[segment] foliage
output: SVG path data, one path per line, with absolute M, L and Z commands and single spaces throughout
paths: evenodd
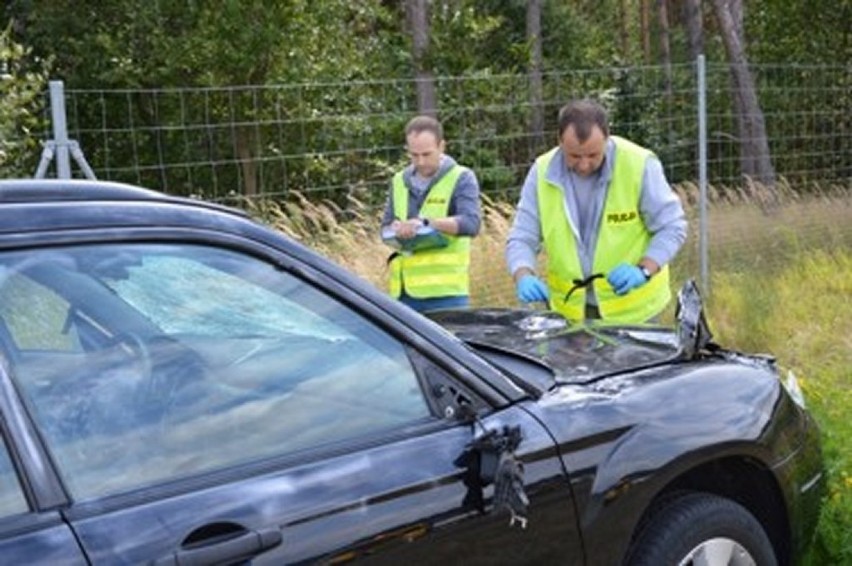
M 597 68 L 626 63 L 634 64 L 638 61 L 625 62 L 618 52 L 619 40 L 617 36 L 619 28 L 618 22 L 619 0 L 602 0 L 594 2 L 544 2 L 544 13 L 541 19 L 545 28 L 543 43 L 543 50 L 546 69 L 582 69 Z
M 523 35 L 518 36 L 516 28 L 505 11 L 491 11 L 488 6 L 472 0 L 464 0 L 458 3 L 444 2 L 436 2 L 432 4 L 431 17 L 432 36 L 428 62 L 436 75 L 457 75 L 470 72 L 485 71 L 500 73 L 521 63 L 514 55 L 517 46 L 525 41 Z M 517 3 L 511 2 L 505 7 L 509 10 L 516 8 Z M 494 47 L 493 51 L 486 51 L 485 46 Z
M 129 93 L 77 106 L 69 127 L 88 128 L 117 124 L 128 118 L 141 127 L 111 148 L 81 136 L 89 161 L 103 171 L 113 161 L 152 163 L 164 152 L 179 162 L 197 162 L 199 151 L 228 156 L 236 161 L 211 175 L 212 169 L 180 178 L 162 178 L 157 170 L 116 175 L 117 180 L 135 181 L 185 195 L 197 191 L 196 183 L 219 196 L 230 193 L 253 193 L 263 180 L 255 163 L 266 159 L 265 154 L 288 155 L 304 153 L 301 136 L 334 138 L 367 133 L 372 140 L 384 138 L 397 123 L 377 123 L 361 117 L 368 110 L 381 105 L 381 98 L 354 83 L 338 90 L 310 87 L 281 89 L 269 96 L 260 85 L 285 84 L 314 85 L 358 80 L 367 76 L 394 76 L 403 62 L 402 36 L 394 28 L 389 12 L 377 1 L 328 0 L 324 2 L 257 0 L 229 0 L 213 3 L 184 3 L 125 0 L 110 2 L 55 0 L 13 1 L 7 10 L 36 52 L 56 54 L 56 72 L 65 79 L 67 90 L 90 88 L 134 89 Z M 283 137 L 275 130 L 251 125 L 287 121 L 292 115 L 316 117 L 312 122 L 300 124 L 300 136 Z M 341 187 L 358 183 L 351 177 L 334 179 L 335 173 L 351 168 L 350 157 L 333 157 L 323 184 Z M 296 179 L 315 176 L 310 159 L 291 162 L 286 174 Z M 354 174 L 355 179 L 373 176 L 372 157 L 357 165 L 365 171 Z M 189 143 L 182 128 L 192 126 L 206 135 Z M 186 88 L 193 85 L 213 88 L 185 97 Z M 220 89 L 218 85 L 254 85 L 243 89 Z M 162 94 L 163 87 L 175 87 L 172 93 Z M 266 177 L 282 178 L 275 170 Z
M 433 54 L 430 60 L 437 75 L 456 75 L 464 73 L 488 72 L 495 74 L 524 72 L 528 71 L 529 51 L 526 35 L 526 2 L 519 0 L 463 0 L 454 2 L 434 2 L 432 13 Z M 612 30 L 617 29 L 618 1 L 605 0 L 586 4 L 572 2 L 542 2 L 542 44 L 543 66 L 545 70 L 591 68 L 609 65 L 617 61 L 617 42 Z
M 657 68 L 652 71 L 646 68 L 614 68 L 614 86 L 599 96 L 608 108 L 612 131 L 645 147 L 654 149 L 672 179 L 697 179 L 698 175 L 695 158 L 698 138 L 697 124 L 689 121 L 680 128 L 672 128 L 671 123 L 673 115 L 697 114 L 694 97 L 682 95 L 694 84 L 694 68 L 681 65 L 668 68 Z M 671 92 L 667 95 L 665 87 L 667 72 L 672 81 Z M 685 164 L 693 166 L 675 171 L 671 170 L 674 164 Z
M 329 0 L 319 3 L 306 0 L 223 0 L 219 2 L 149 2 L 145 0 L 119 0 L 106 3 L 94 0 L 12 0 L 7 10 L 37 54 L 55 54 L 57 71 L 70 88 L 93 87 L 117 87 L 126 88 L 235 85 L 355 78 L 378 70 L 383 77 L 393 71 L 395 60 L 387 55 L 387 43 L 377 42 L 377 36 L 388 40 L 387 31 L 392 25 L 380 2 L 364 1 L 353 4 L 345 0 Z M 379 61 L 392 61 L 379 67 Z
M 772 2 L 757 2 L 748 4 L 745 22 L 745 33 L 750 55 L 754 60 L 765 62 L 814 63 L 833 65 L 848 64 L 852 57 L 852 28 L 849 24 L 852 19 L 852 4 L 846 0 L 821 0 L 817 3 L 797 0 L 776 0 Z
M 852 409 L 852 398 L 847 395 L 852 364 L 852 320 L 847 303 L 852 290 L 852 234 L 847 221 L 850 194 L 848 188 L 832 196 L 829 190 L 818 196 L 802 197 L 800 191 L 782 190 L 783 204 L 771 216 L 764 215 L 754 203 L 759 197 L 713 190 L 712 194 L 723 195 L 709 210 L 712 231 L 710 240 L 711 278 L 708 313 L 711 328 L 720 344 L 746 351 L 772 352 L 783 368 L 790 369 L 797 375 L 811 409 L 821 428 L 827 467 L 828 492 L 824 501 L 816 540 L 804 564 L 813 565 L 852 563 L 852 532 L 848 527 L 852 522 L 852 445 L 848 442 L 852 429 L 847 416 Z M 686 249 L 679 257 L 676 272 L 681 272 L 694 250 Z
M 145 0 L 9 0 L 3 8 L 19 43 L 29 46 L 20 64 L 34 68 L 39 58 L 55 57 L 54 74 L 65 81 L 69 96 L 69 129 L 100 176 L 150 185 L 177 194 L 199 194 L 219 200 L 233 194 L 283 195 L 298 190 L 313 200 L 329 199 L 344 207 L 348 196 L 380 183 L 404 159 L 400 131 L 417 106 L 403 2 L 382 0 L 223 0 L 219 2 L 149 2 Z M 696 179 L 697 121 L 681 118 L 696 115 L 695 69 L 687 59 L 683 30 L 671 5 L 672 69 L 642 64 L 638 0 L 541 2 L 545 138 L 532 140 L 528 133 L 531 116 L 525 2 L 518 0 L 437 0 L 431 3 L 431 49 L 428 62 L 437 80 L 440 118 L 445 121 L 452 155 L 478 171 L 485 191 L 499 199 L 516 190 L 532 157 L 550 146 L 557 109 L 571 97 L 598 96 L 611 102 L 614 131 L 656 150 L 673 180 Z M 748 5 L 745 14 L 751 67 L 757 81 L 777 171 L 803 190 L 813 189 L 815 170 L 836 172 L 835 180 L 848 178 L 852 163 L 848 142 L 852 128 L 852 76 L 842 64 L 851 42 L 841 19 L 791 1 Z M 731 83 L 712 13 L 705 8 L 710 178 L 741 181 L 736 124 L 731 113 Z M 786 60 L 789 52 L 795 61 L 840 63 L 832 68 L 776 68 L 766 62 Z M 835 16 L 849 12 L 848 3 L 829 0 Z M 116 132 L 124 122 L 131 125 L 107 143 L 104 132 Z M 813 33 L 815 22 L 824 21 L 830 33 Z M 673 73 L 671 96 L 663 91 L 669 70 Z M 182 166 L 165 170 L 163 156 Z M 622 53 L 623 23 L 629 39 Z M 651 13 L 652 34 L 659 24 Z
M 31 175 L 35 167 L 31 159 L 38 147 L 37 133 L 43 130 L 44 124 L 42 114 L 44 93 L 47 81 L 48 61 L 34 60 L 31 70 L 23 65 L 30 53 L 28 49 L 13 40 L 11 36 L 11 25 L 0 32 L 0 177 L 21 177 Z

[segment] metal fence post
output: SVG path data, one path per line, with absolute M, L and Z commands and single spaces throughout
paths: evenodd
M 69 144 L 65 111 L 64 90 L 64 85 L 62 81 L 50 81 L 49 85 L 50 95 L 51 113 L 53 128 L 53 140 L 55 143 L 57 173 L 57 177 L 61 179 L 71 179 L 71 174 Z
M 701 288 L 708 300 L 711 293 L 709 278 L 709 252 L 707 206 L 707 129 L 706 119 L 707 115 L 706 100 L 706 76 L 705 57 L 702 53 L 697 56 L 697 75 L 699 150 L 698 154 L 699 182 L 699 239 L 700 273 Z
M 40 160 L 35 173 L 35 178 L 41 179 L 46 177 L 47 171 L 51 161 L 56 157 L 57 179 L 72 179 L 70 161 L 71 156 L 76 161 L 86 178 L 91 179 L 96 179 L 94 172 L 87 162 L 78 142 L 68 138 L 64 96 L 64 83 L 60 81 L 50 81 L 49 86 L 51 111 L 54 139 L 45 141 Z

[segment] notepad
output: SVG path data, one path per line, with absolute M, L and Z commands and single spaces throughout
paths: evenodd
M 444 234 L 432 227 L 419 227 L 415 237 L 408 239 L 400 239 L 395 236 L 395 231 L 389 227 L 384 228 L 382 232 L 382 238 L 384 243 L 396 249 L 407 251 L 418 251 L 420 250 L 447 247 L 449 240 Z

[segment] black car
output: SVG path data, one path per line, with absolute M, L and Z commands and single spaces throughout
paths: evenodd
M 712 342 L 694 284 L 680 290 L 676 327 L 567 324 L 559 315 L 533 310 L 477 309 L 438 312 L 427 319 L 291 239 L 233 209 L 111 182 L 26 180 L 0 182 L 0 561 L 4 564 L 282 564 L 287 563 L 492 564 L 791 564 L 801 556 L 813 533 L 823 487 L 819 436 L 792 375 L 781 372 L 772 358 L 728 351 Z

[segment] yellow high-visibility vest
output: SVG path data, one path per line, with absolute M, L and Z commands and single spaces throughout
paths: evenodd
M 603 210 L 593 262 L 593 273 L 607 274 L 621 262 L 636 265 L 641 260 L 652 236 L 642 220 L 639 209 L 642 180 L 646 161 L 654 153 L 623 138 L 611 136 L 615 144 L 613 169 Z M 546 175 L 549 165 L 559 147 L 537 158 L 538 185 L 537 192 L 543 240 L 548 262 L 548 283 L 551 293 L 550 306 L 570 320 L 581 321 L 585 318 L 586 289 L 576 289 L 566 302 L 565 297 L 574 285 L 574 280 L 584 278 L 575 237 L 566 214 L 562 188 L 547 180 Z M 593 282 L 601 317 L 606 320 L 630 323 L 644 322 L 659 314 L 671 298 L 668 265 L 664 267 L 645 284 L 619 297 L 604 276 Z
M 389 293 L 396 298 L 400 297 L 403 287 L 409 296 L 422 299 L 449 296 L 469 295 L 470 237 L 444 234 L 449 242 L 445 247 L 398 253 L 390 262 Z M 462 166 L 456 165 L 449 170 L 431 187 L 419 212 L 420 216 L 426 218 L 447 217 L 449 209 L 449 203 L 459 177 L 466 170 Z M 403 172 L 398 172 L 393 179 L 394 213 L 396 218 L 402 220 L 407 219 L 408 209 L 408 190 L 403 181 Z

